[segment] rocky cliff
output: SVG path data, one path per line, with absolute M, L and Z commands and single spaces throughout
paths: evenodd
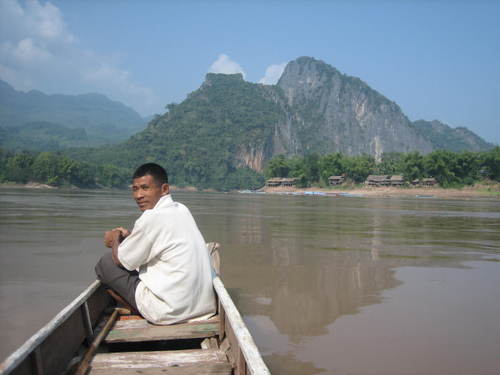
M 302 57 L 289 63 L 277 85 L 282 91 L 289 108 L 287 122 L 283 124 L 277 124 L 276 148 L 284 147 L 289 153 L 317 152 L 322 154 L 337 151 L 350 155 L 365 153 L 373 155 L 378 159 L 385 152 L 406 152 L 415 150 L 424 153 L 432 151 L 432 144 L 415 131 L 407 117 L 403 114 L 399 106 L 371 88 L 359 79 L 345 75 L 324 62 L 307 57 Z M 283 128 L 287 130 L 283 133 L 279 128 Z

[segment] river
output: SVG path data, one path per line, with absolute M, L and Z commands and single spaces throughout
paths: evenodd
M 427 199 L 300 196 L 174 192 L 172 197 L 190 207 L 207 242 L 221 242 L 222 277 L 273 374 L 500 374 L 500 200 L 449 200 Z M 93 265 L 106 250 L 102 245 L 102 231 L 117 226 L 131 227 L 140 214 L 127 191 L 75 191 L 2 188 L 0 198 L 0 331 L 0 358 L 4 358 L 50 319 L 94 279 Z

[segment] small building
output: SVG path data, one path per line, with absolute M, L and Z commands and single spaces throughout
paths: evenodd
M 295 186 L 298 180 L 298 178 L 282 178 L 281 181 L 281 186 L 284 187 L 291 187 Z
M 412 185 L 415 186 L 419 186 L 430 187 L 434 186 L 438 184 L 437 180 L 434 178 L 423 178 L 421 179 L 416 179 L 411 182 Z
M 266 186 L 269 187 L 293 187 L 297 184 L 298 178 L 285 178 L 275 177 L 266 181 Z
M 369 175 L 364 183 L 370 186 L 390 186 L 391 184 L 391 180 L 389 175 Z
M 331 176 L 327 179 L 329 180 L 329 184 L 330 186 L 341 185 L 344 181 L 345 180 L 344 176 Z
M 272 178 L 266 181 L 266 186 L 269 187 L 277 187 L 281 185 L 281 181 L 282 179 L 278 177 L 279 178 L 274 177 L 276 178 Z
M 421 181 L 421 185 L 424 186 L 433 186 L 437 184 L 437 180 L 434 178 L 423 178 Z
M 403 186 L 405 183 L 404 177 L 400 175 L 392 175 L 390 179 L 391 185 L 392 186 Z

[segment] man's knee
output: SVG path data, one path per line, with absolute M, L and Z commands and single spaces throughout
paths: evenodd
M 106 282 L 108 278 L 106 277 L 109 273 L 112 268 L 116 267 L 116 266 L 112 258 L 112 256 L 110 252 L 102 256 L 95 266 L 95 272 L 98 279 L 105 283 L 107 283 Z

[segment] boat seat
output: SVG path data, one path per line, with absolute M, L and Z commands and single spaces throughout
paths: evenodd
M 90 365 L 90 375 L 120 375 L 139 374 L 143 375 L 156 374 L 191 375 L 191 374 L 230 375 L 232 370 L 226 356 L 221 350 L 216 349 L 200 350 L 157 351 L 149 352 L 106 353 L 97 354 L 93 359 Z
M 120 343 L 173 340 L 186 339 L 205 338 L 214 336 L 218 334 L 219 325 L 219 321 L 218 317 L 214 317 L 207 320 L 169 325 L 154 325 L 143 319 L 121 319 L 116 322 L 114 326 L 105 339 L 105 342 L 109 344 Z

